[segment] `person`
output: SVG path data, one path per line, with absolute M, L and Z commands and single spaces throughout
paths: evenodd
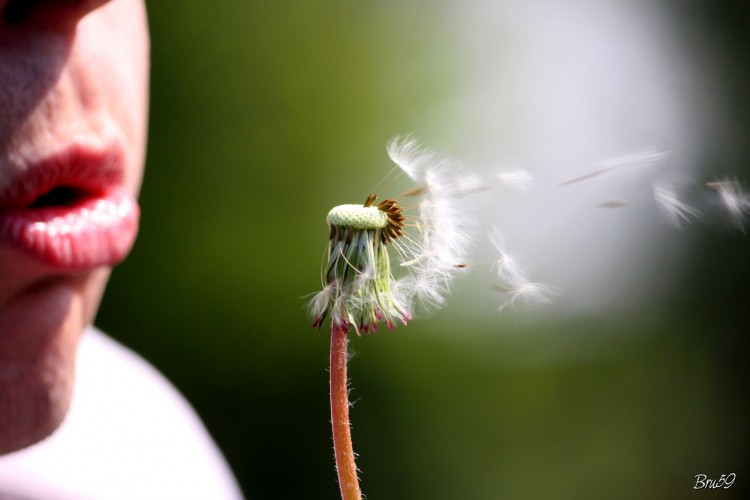
M 127 256 L 136 237 L 139 216 L 136 198 L 142 178 L 146 141 L 149 57 L 149 37 L 143 0 L 0 0 L 0 275 L 0 498 L 238 498 L 242 496 L 227 464 L 192 408 L 153 367 L 91 326 L 111 268 Z

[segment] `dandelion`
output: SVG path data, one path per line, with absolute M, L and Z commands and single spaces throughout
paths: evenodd
M 716 190 L 719 194 L 723 206 L 731 221 L 740 231 L 744 231 L 747 217 L 750 216 L 750 194 L 744 191 L 740 183 L 737 179 L 727 179 L 729 178 L 706 183 L 707 187 Z
M 351 439 L 346 368 L 348 332 L 353 331 L 358 335 L 377 332 L 382 322 L 392 331 L 398 323 L 407 324 L 415 307 L 435 308 L 443 305 L 454 277 L 464 269 L 472 217 L 471 203 L 463 196 L 479 188 L 477 179 L 464 173 L 453 163 L 420 146 L 412 139 L 395 138 L 387 145 L 388 154 L 400 170 L 418 184 L 405 194 L 419 198 L 416 214 L 410 215 L 396 199 L 388 198 L 377 204 L 377 194 L 369 194 L 363 204 L 345 204 L 332 208 L 326 218 L 329 227 L 328 258 L 322 272 L 323 288 L 310 299 L 309 307 L 314 327 L 320 328 L 327 317 L 331 318 L 330 394 L 335 457 L 342 499 L 361 499 Z M 392 267 L 390 249 L 400 265 Z
M 398 292 L 391 271 L 387 244 L 402 236 L 405 218 L 401 208 L 395 200 L 387 199 L 375 206 L 376 195 L 369 195 L 363 205 L 349 204 L 333 207 L 326 219 L 330 229 L 328 259 L 324 274 L 327 285 L 311 301 L 310 308 L 315 318 L 313 326 L 319 327 L 330 310 L 332 318 L 332 329 L 347 333 L 351 326 L 357 333 L 377 331 L 380 321 L 384 321 L 390 329 L 394 330 L 394 318 L 405 324 L 411 317 L 408 305 Z

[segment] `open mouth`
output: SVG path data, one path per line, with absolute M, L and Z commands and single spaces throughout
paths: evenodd
M 87 191 L 81 188 L 68 186 L 57 186 L 50 191 L 36 199 L 29 207 L 31 209 L 60 206 L 60 207 L 73 206 L 91 196 Z
M 116 264 L 128 254 L 137 234 L 139 211 L 136 199 L 120 184 L 121 156 L 109 149 L 99 151 L 79 147 L 70 149 L 28 169 L 0 197 L 0 240 L 45 263 L 58 269 L 79 270 Z

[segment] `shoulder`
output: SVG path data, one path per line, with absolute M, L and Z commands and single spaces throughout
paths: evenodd
M 0 493 L 10 487 L 19 494 L 34 494 L 44 498 L 104 498 L 108 499 L 189 498 L 241 499 L 238 487 L 223 457 L 194 410 L 174 387 L 154 368 L 139 356 L 95 329 L 88 329 L 83 336 L 78 353 L 75 391 L 68 416 L 59 429 L 47 439 L 25 450 L 0 458 Z

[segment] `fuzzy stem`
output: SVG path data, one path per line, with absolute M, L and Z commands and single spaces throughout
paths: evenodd
M 333 325 L 332 330 L 330 352 L 330 396 L 331 414 L 335 459 L 340 489 L 343 500 L 361 500 L 361 494 L 358 481 L 350 429 L 347 378 L 347 330 Z

